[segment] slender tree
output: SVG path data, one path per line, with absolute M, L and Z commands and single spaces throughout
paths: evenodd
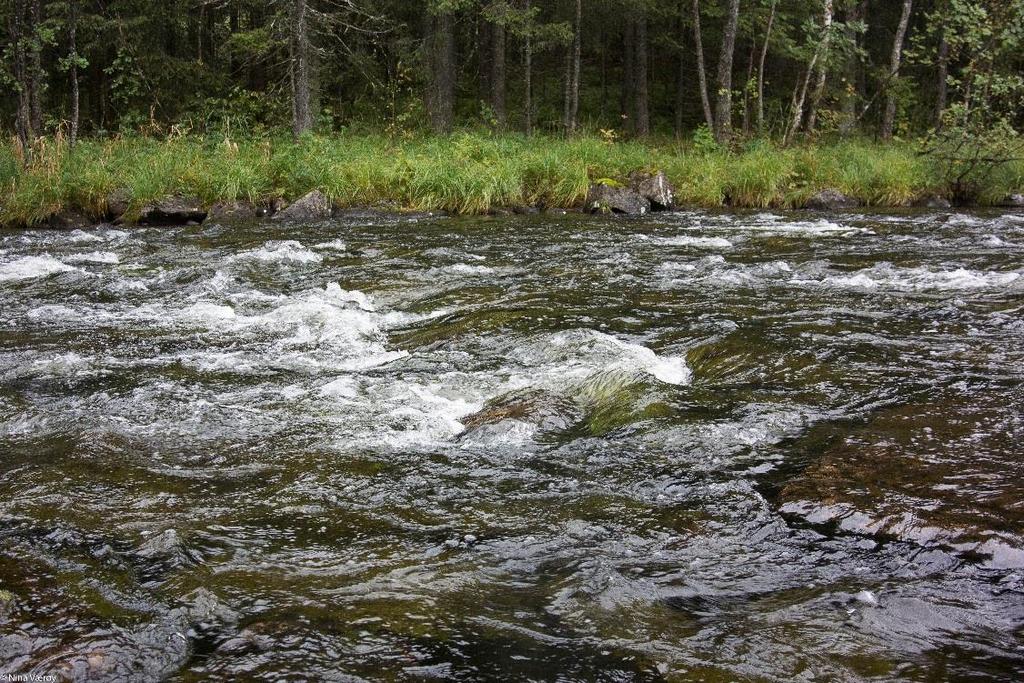
M 506 121 L 506 34 L 504 20 L 503 3 L 495 3 L 492 7 L 492 11 L 498 15 L 492 23 L 491 58 L 491 106 L 499 127 L 504 128 Z
M 896 90 L 890 86 L 892 81 L 898 78 L 902 62 L 902 55 L 903 45 L 907 31 L 912 7 L 912 0 L 903 0 L 902 12 L 894 39 L 890 63 L 889 82 L 886 86 L 886 103 L 882 122 L 880 135 L 883 140 L 892 139 L 897 106 Z
M 433 130 L 441 135 L 451 131 L 454 123 L 454 105 L 456 78 L 455 67 L 455 46 L 453 9 L 441 6 L 429 18 L 430 29 L 429 42 L 431 81 L 427 97 L 427 103 Z
M 732 69 L 740 5 L 740 0 L 729 0 L 718 68 L 717 97 L 715 115 L 715 135 L 720 145 L 730 141 L 732 129 Z
M 698 85 L 706 124 L 710 130 L 716 130 L 716 125 L 709 99 L 707 87 L 707 80 L 702 37 L 700 7 L 699 0 L 692 0 L 692 6 L 693 26 L 698 76 Z
M 636 18 L 634 42 L 635 48 L 634 62 L 635 122 L 635 133 L 639 136 L 647 136 L 650 132 L 650 104 L 648 74 L 648 22 L 645 8 L 641 7 Z
M 763 134 L 764 126 L 764 119 L 765 65 L 775 19 L 778 2 L 773 0 L 765 30 L 764 39 L 759 60 L 757 82 L 757 130 L 759 135 Z
M 80 110 L 79 73 L 78 75 L 79 57 L 77 50 L 78 0 L 68 0 L 69 66 L 71 91 L 70 95 L 71 105 L 71 117 L 69 125 L 69 143 L 72 147 L 76 144 L 78 137 Z
M 818 63 L 816 84 L 812 94 L 806 127 L 808 133 L 813 134 L 816 124 L 818 110 L 824 92 L 828 71 L 828 61 L 832 32 L 833 17 L 834 13 L 833 6 L 833 0 L 823 0 L 823 35 L 821 43 L 821 57 Z
M 291 11 L 290 70 L 292 97 L 292 134 L 297 138 L 313 128 L 313 123 L 310 63 L 311 59 L 311 49 L 309 33 L 309 9 L 306 0 L 292 0 Z

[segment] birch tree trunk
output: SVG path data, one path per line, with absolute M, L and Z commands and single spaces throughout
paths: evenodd
M 907 31 L 912 7 L 912 0 L 904 0 L 901 17 L 894 40 L 890 65 L 889 82 L 887 86 L 886 103 L 880 135 L 883 140 L 890 140 L 893 135 L 897 105 L 896 98 L 896 93 L 890 85 L 897 79 L 901 65 L 903 45 Z
M 759 135 L 763 133 L 764 125 L 764 82 L 765 64 L 777 7 L 777 0 L 774 0 L 771 6 L 769 17 L 765 31 L 765 36 L 759 60 L 757 83 L 757 131 Z
M 817 111 L 820 104 L 826 83 L 828 67 L 828 56 L 830 48 L 831 32 L 833 21 L 833 0 L 824 0 L 823 7 L 823 29 L 824 33 L 821 45 L 821 57 L 818 62 L 817 78 L 809 109 L 806 127 L 808 134 L 813 134 L 816 125 Z
M 693 25 L 698 74 L 698 83 L 705 120 L 709 130 L 715 131 L 715 122 L 710 105 L 707 87 L 707 79 L 702 38 L 699 0 L 692 0 Z

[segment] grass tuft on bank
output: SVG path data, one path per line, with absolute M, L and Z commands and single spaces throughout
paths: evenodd
M 106 197 L 114 190 L 127 190 L 131 198 L 130 216 L 152 201 L 174 194 L 199 198 L 208 204 L 230 200 L 265 202 L 279 198 L 291 200 L 318 188 L 340 207 L 369 206 L 385 203 L 401 209 L 477 213 L 523 205 L 570 208 L 581 204 L 593 179 L 624 179 L 634 171 L 663 171 L 676 186 L 681 205 L 700 207 L 788 208 L 801 206 L 814 192 L 831 187 L 870 206 L 902 206 L 946 190 L 933 164 L 908 144 L 880 145 L 859 140 L 784 149 L 767 142 L 753 142 L 740 152 L 701 149 L 673 141 L 608 143 L 596 137 L 565 138 L 467 132 L 448 137 L 396 140 L 377 135 L 310 136 L 297 143 L 286 137 L 236 141 L 195 137 L 160 139 L 138 137 L 82 141 L 72 149 L 59 139 L 38 141 L 27 166 L 15 144 L 0 145 L 0 224 L 29 226 L 62 211 L 79 212 L 98 219 L 106 210 Z M 1004 165 L 990 180 L 980 201 L 993 202 L 1024 188 L 1024 163 Z

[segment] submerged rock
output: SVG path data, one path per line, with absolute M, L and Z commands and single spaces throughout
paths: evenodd
M 652 211 L 662 211 L 671 210 L 675 203 L 675 188 L 668 180 L 664 173 L 660 172 L 654 175 L 638 179 L 633 188 L 644 198 L 648 200 Z
M 207 212 L 198 199 L 174 196 L 145 205 L 140 212 L 138 223 L 149 225 L 182 225 L 190 223 L 202 223 L 206 218 Z
M 804 207 L 808 209 L 822 211 L 841 211 L 856 208 L 861 205 L 858 201 L 834 189 L 830 188 L 819 191 L 807 200 Z
M 276 215 L 274 219 L 296 221 L 321 219 L 330 217 L 332 213 L 332 205 L 328 198 L 320 191 L 314 190 L 282 209 Z
M 586 200 L 586 209 L 593 213 L 613 213 L 629 215 L 644 215 L 651 210 L 651 202 L 634 189 L 602 183 L 591 184 Z
M 582 414 L 578 406 L 570 399 L 541 390 L 537 390 L 524 393 L 510 394 L 493 399 L 479 411 L 460 420 L 466 429 L 462 437 L 493 437 L 516 429 L 517 425 L 521 427 L 527 427 L 530 432 L 556 432 L 568 430 L 582 418 Z

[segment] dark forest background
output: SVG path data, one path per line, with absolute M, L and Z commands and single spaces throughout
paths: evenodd
M 179 129 L 197 132 L 228 129 L 236 135 L 290 126 L 297 135 L 308 130 L 368 129 L 408 134 L 430 129 L 442 133 L 466 125 L 533 132 L 605 131 L 605 135 L 704 134 L 724 142 L 741 135 L 791 140 L 799 136 L 854 132 L 884 138 L 942 127 L 945 118 L 961 126 L 1020 128 L 1024 65 L 1023 0 L 405 0 L 5 0 L 0 13 L 6 33 L 0 82 L 7 95 L 0 102 L 3 125 L 25 140 L 62 129 L 71 136 Z

